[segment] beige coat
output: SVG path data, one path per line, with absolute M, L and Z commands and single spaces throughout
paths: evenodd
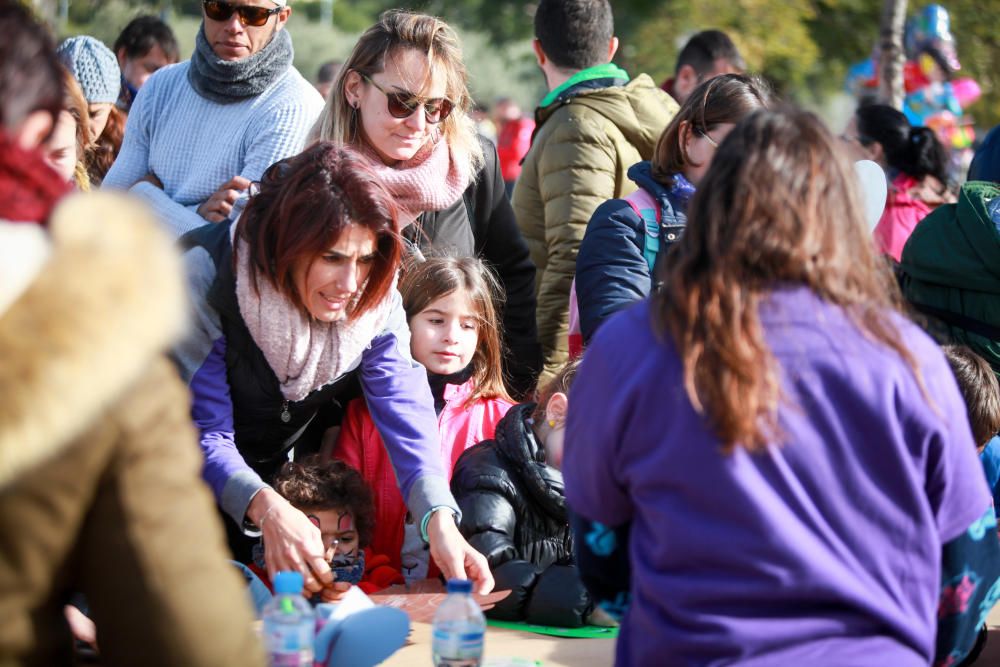
M 540 382 L 551 376 L 567 358 L 568 300 L 579 247 L 592 214 L 599 205 L 610 199 L 624 197 L 636 188 L 627 177 L 627 169 L 639 161 L 650 159 L 658 138 L 678 109 L 676 102 L 643 73 L 624 86 L 584 91 L 564 102 L 558 102 L 537 111 L 538 127 L 513 194 L 513 204 L 519 227 L 528 244 L 536 268 L 537 318 L 539 340 L 543 350 L 545 366 Z
M 111 195 L 81 195 L 63 204 L 52 219 L 50 256 L 28 285 L 0 314 L 0 555 L 0 665 L 67 665 L 72 645 L 62 608 L 69 592 L 84 593 L 97 626 L 102 665 L 263 665 L 263 654 L 251 629 L 252 618 L 245 586 L 228 559 L 222 531 L 210 493 L 200 479 L 201 458 L 189 414 L 189 395 L 162 353 L 181 331 L 185 306 L 179 259 L 145 212 Z

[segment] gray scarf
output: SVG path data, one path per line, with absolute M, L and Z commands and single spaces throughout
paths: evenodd
M 291 67 L 294 55 L 291 38 L 286 29 L 279 30 L 265 47 L 249 57 L 235 61 L 226 61 L 219 58 L 206 40 L 203 23 L 196 37 L 196 45 L 188 72 L 188 80 L 199 95 L 216 103 L 225 104 L 235 103 L 259 95 L 286 72 Z

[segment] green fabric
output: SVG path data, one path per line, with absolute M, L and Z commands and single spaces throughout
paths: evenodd
M 606 78 L 623 79 L 626 83 L 631 79 L 626 71 L 613 63 L 607 63 L 582 70 L 578 72 L 565 82 L 556 88 L 552 90 L 544 97 L 539 106 L 544 107 L 548 106 L 554 102 L 561 93 L 575 85 L 583 82 L 601 78 Z
M 572 638 L 596 638 L 617 639 L 619 627 L 610 628 L 589 625 L 576 628 L 566 628 L 537 625 L 521 622 L 513 622 L 489 619 L 487 625 L 494 627 L 550 636 Z
M 996 183 L 968 182 L 961 189 L 957 203 L 939 207 L 917 225 L 903 249 L 900 266 L 904 274 L 902 284 L 904 295 L 909 302 L 950 311 L 996 326 L 1000 326 L 1000 233 L 987 214 L 987 202 L 1000 195 L 1000 188 Z M 988 361 L 996 373 L 1000 374 L 1000 343 L 957 327 L 934 323 L 930 330 L 939 340 L 966 344 Z
M 639 161 L 650 159 L 658 138 L 678 109 L 677 103 L 646 74 L 640 74 L 625 85 L 582 91 L 566 104 L 555 104 L 538 111 L 536 133 L 514 190 L 512 201 L 518 225 L 528 245 L 536 271 L 536 321 L 545 361 L 542 382 L 551 377 L 568 356 L 568 303 L 570 287 L 575 272 L 576 256 L 587 225 L 595 209 L 605 201 L 629 195 L 637 187 L 627 176 L 627 169 Z

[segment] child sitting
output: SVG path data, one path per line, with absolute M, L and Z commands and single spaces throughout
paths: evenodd
M 614 624 L 600 612 L 593 616 L 594 607 L 573 565 L 572 544 L 561 474 L 564 430 L 568 404 L 567 395 L 578 366 L 578 361 L 571 361 L 542 389 L 538 404 L 524 403 L 513 407 L 497 426 L 495 439 L 480 443 L 463 454 L 456 465 L 452 481 L 452 490 L 462 512 L 461 531 L 470 544 L 486 556 L 498 589 L 511 589 L 512 593 L 486 613 L 490 618 L 575 628 L 586 623 Z
M 426 370 L 438 417 L 442 464 L 449 479 L 456 460 L 469 447 L 493 436 L 497 423 L 513 404 L 503 385 L 500 322 L 494 302 L 500 292 L 495 278 L 480 260 L 473 258 L 432 257 L 408 269 L 399 285 L 411 333 L 411 354 Z M 356 399 L 349 405 L 332 455 L 357 469 L 375 493 L 375 529 L 371 549 L 389 557 L 390 566 L 401 570 L 408 581 L 438 575 L 419 527 L 408 514 L 389 457 L 363 399 Z
M 322 460 L 316 455 L 299 462 L 286 463 L 275 478 L 273 488 L 296 508 L 303 512 L 320 530 L 326 551 L 325 555 L 335 575 L 332 587 L 321 592 L 314 601 L 334 602 L 338 600 L 352 584 L 356 584 L 366 593 L 371 593 L 396 583 L 404 583 L 400 572 L 389 567 L 387 558 L 365 548 L 370 544 L 374 526 L 374 511 L 371 491 L 357 471 L 340 461 Z M 254 561 L 249 568 L 271 589 L 265 561 L 266 546 L 262 540 L 254 550 Z

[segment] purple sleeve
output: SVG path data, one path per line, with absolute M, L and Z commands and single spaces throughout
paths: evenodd
M 208 483 L 220 505 L 238 524 L 242 524 L 250 501 L 255 493 L 266 486 L 260 478 L 247 464 L 237 449 L 234 440 L 233 411 L 225 364 L 226 340 L 222 337 L 215 340 L 208 355 L 192 377 L 189 385 L 193 396 L 192 417 L 200 433 L 200 443 L 204 456 L 203 478 Z
M 617 462 L 622 460 L 619 443 L 624 443 L 620 417 L 616 413 L 616 406 L 622 405 L 623 396 L 609 392 L 609 387 L 625 387 L 629 384 L 619 377 L 612 359 L 620 358 L 620 351 L 614 348 L 618 344 L 609 333 L 623 322 L 620 317 L 615 326 L 604 326 L 586 352 L 570 394 L 563 464 L 563 473 L 568 503 L 577 514 L 610 527 L 620 526 L 632 520 L 632 508 Z
M 438 425 L 425 369 L 411 359 L 409 352 L 409 338 L 404 317 L 400 307 L 393 317 L 395 325 L 374 339 L 363 355 L 360 369 L 362 386 L 369 410 L 386 446 L 402 494 L 413 517 L 425 517 L 432 508 L 444 506 L 453 509 L 458 516 L 458 509 L 449 488 L 442 464 Z

